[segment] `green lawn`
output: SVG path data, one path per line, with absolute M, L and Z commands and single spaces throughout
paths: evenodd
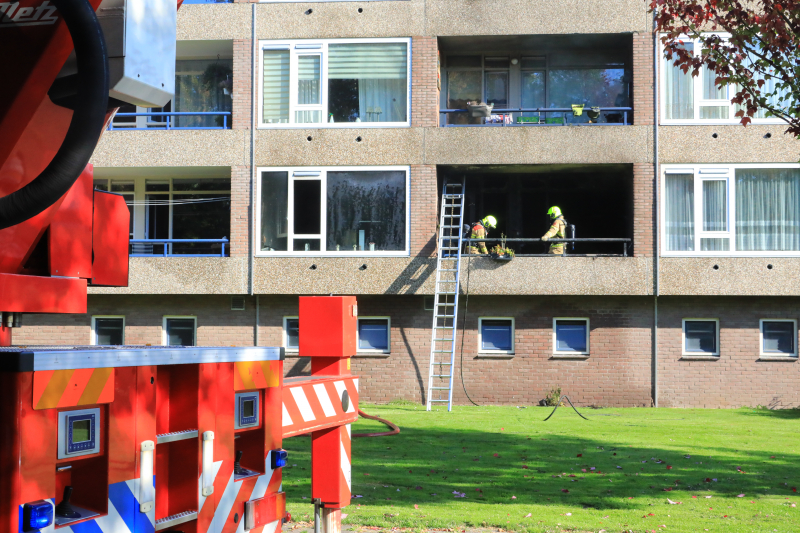
M 366 412 L 389 419 L 402 427 L 400 436 L 354 439 L 352 450 L 352 505 L 346 509 L 345 525 L 415 528 L 501 528 L 507 531 L 646 531 L 787 532 L 800 530 L 799 499 L 794 487 L 800 485 L 800 411 L 652 409 L 581 409 L 590 420 L 582 420 L 570 408 L 561 408 L 545 423 L 549 408 L 481 407 L 455 407 L 453 412 L 425 412 L 423 407 L 407 404 L 363 407 Z M 296 520 L 309 520 L 314 511 L 310 502 L 310 438 L 300 437 L 284 441 L 291 466 L 283 470 L 288 509 Z M 353 427 L 353 432 L 376 431 L 385 426 L 361 419 Z

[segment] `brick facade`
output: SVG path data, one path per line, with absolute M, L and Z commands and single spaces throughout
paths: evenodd
M 654 227 L 655 219 L 653 182 L 654 178 L 654 165 L 647 163 L 633 164 L 633 233 L 634 257 L 653 257 L 655 253 Z
M 251 88 L 253 57 L 253 50 L 252 39 L 233 39 L 233 69 L 232 114 L 232 129 L 250 129 L 252 118 L 252 101 Z
M 800 298 L 659 297 L 658 370 L 659 405 L 664 407 L 735 408 L 746 406 L 764 405 L 773 408 L 795 408 L 800 406 L 800 376 L 797 358 L 788 358 L 784 361 L 771 361 L 759 360 L 760 346 L 760 320 L 769 318 L 796 319 L 800 316 Z M 715 360 L 682 360 L 682 320 L 687 318 L 719 319 L 719 358 Z
M 412 165 L 410 171 L 410 189 L 409 193 L 411 218 L 410 223 L 410 248 L 412 256 L 416 255 L 427 257 L 434 255 L 436 246 L 437 211 L 438 207 L 437 200 L 438 187 L 436 167 L 428 165 Z
M 412 38 L 412 66 L 411 70 L 412 82 L 411 96 L 412 100 L 411 107 L 411 123 L 413 127 L 437 127 L 439 123 L 438 113 L 439 109 L 438 60 L 438 43 L 436 37 L 426 37 L 418 36 Z
M 231 170 L 231 203 L 230 252 L 230 256 L 247 256 L 250 252 L 248 240 L 251 214 L 250 200 L 251 171 L 249 166 L 233 166 Z
M 635 125 L 654 125 L 653 109 L 654 105 L 653 63 L 654 55 L 654 41 L 652 33 L 647 32 L 643 33 L 634 33 L 632 46 L 633 52 L 633 104 Z

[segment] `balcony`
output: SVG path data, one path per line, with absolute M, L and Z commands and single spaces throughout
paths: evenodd
M 130 239 L 130 257 L 228 257 L 229 253 L 229 241 L 226 237 L 219 239 Z
M 230 129 L 232 125 L 233 62 L 232 57 L 232 41 L 181 41 L 177 42 L 175 78 L 175 97 L 163 107 L 151 109 L 133 105 L 122 106 L 109 124 L 108 130 L 187 130 Z
M 630 125 L 633 121 L 632 94 L 632 40 L 630 35 L 543 35 L 444 37 L 439 39 L 439 48 L 443 59 L 440 109 L 440 126 L 515 126 Z

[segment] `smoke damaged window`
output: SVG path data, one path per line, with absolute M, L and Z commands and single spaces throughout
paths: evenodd
M 360 39 L 359 40 L 299 41 L 261 41 L 261 59 L 262 79 L 260 123 L 262 127 L 271 127 L 310 124 L 328 127 L 351 125 L 408 126 L 409 98 L 410 39 Z
M 164 345 L 169 346 L 196 346 L 196 319 L 193 317 L 164 317 Z
M 96 345 L 124 345 L 124 337 L 125 317 L 98 317 L 96 316 L 92 318 L 92 340 L 91 344 Z
M 372 168 L 318 168 L 263 169 L 260 175 L 260 256 L 275 253 L 325 255 L 406 255 L 408 251 L 408 198 L 408 167 Z

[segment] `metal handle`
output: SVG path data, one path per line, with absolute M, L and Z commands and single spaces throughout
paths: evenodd
M 213 484 L 214 480 L 212 472 L 213 466 L 213 449 L 214 431 L 207 431 L 203 433 L 202 456 L 202 496 L 206 497 L 211 495 L 214 491 Z
M 155 442 L 148 440 L 141 443 L 140 462 L 139 496 L 140 512 L 147 513 L 154 509 L 155 490 L 153 481 L 154 465 L 154 457 Z

